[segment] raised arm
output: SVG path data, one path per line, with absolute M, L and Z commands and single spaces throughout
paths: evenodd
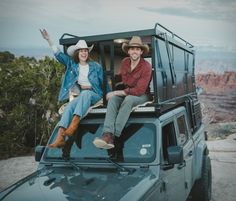
M 41 34 L 43 38 L 47 41 L 54 54 L 55 58 L 67 68 L 68 67 L 67 65 L 70 60 L 71 62 L 71 58 L 67 55 L 61 52 L 59 48 L 55 45 L 54 44 L 50 37 L 50 36 L 47 31 L 46 29 L 42 29 L 42 30 L 40 29 Z
M 50 36 L 47 31 L 46 29 L 41 29 L 43 30 L 40 29 L 41 34 L 43 38 L 47 41 L 50 47 L 54 46 L 53 45 L 53 41 L 51 40 Z

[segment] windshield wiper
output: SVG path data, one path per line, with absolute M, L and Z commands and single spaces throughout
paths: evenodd
M 59 162 L 65 162 L 69 164 L 73 167 L 78 170 L 80 170 L 80 168 L 76 163 L 72 161 L 68 158 L 56 157 L 49 157 L 46 159 L 56 159 L 61 161 Z M 52 162 L 48 163 L 52 166 L 55 164 Z
M 74 162 L 70 160 L 64 160 L 67 162 L 73 167 L 79 171 L 80 169 L 80 167 Z
M 64 161 L 68 163 L 73 167 L 79 171 L 80 169 L 80 167 L 74 162 L 70 160 L 70 157 L 63 157 L 61 158 L 65 160 Z
M 120 173 L 126 175 L 130 174 L 134 172 L 134 171 L 133 167 L 132 169 L 130 168 L 126 168 L 123 166 L 114 161 L 109 158 L 105 157 L 84 157 L 84 159 L 92 159 L 101 160 L 105 160 L 117 167 L 120 171 Z

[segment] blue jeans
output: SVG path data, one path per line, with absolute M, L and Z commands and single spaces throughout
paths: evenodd
M 91 90 L 82 90 L 79 95 L 79 96 L 74 99 L 70 102 L 68 104 L 65 108 L 60 121 L 57 126 L 61 127 L 68 128 L 72 120 L 73 116 L 73 115 L 77 115 L 81 118 L 79 119 L 83 119 L 88 110 L 91 105 L 93 105 L 101 99 L 102 97 L 100 96 L 96 93 Z
M 123 97 L 117 96 L 113 96 L 109 99 L 107 109 L 105 120 L 104 124 L 103 133 L 108 132 L 113 134 L 118 137 L 120 136 L 122 131 L 125 126 L 126 122 L 127 122 L 131 112 L 132 112 L 132 108 L 140 104 L 142 104 L 149 100 L 147 95 L 137 96 L 127 95 L 129 96 Z

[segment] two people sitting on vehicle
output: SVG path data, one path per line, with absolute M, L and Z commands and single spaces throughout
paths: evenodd
M 142 56 L 148 53 L 149 49 L 148 45 L 143 44 L 141 38 L 137 36 L 133 36 L 129 42 L 130 43 L 123 43 L 122 50 L 130 56 L 123 59 L 120 68 L 120 73 L 124 86 L 124 90 L 117 90 L 107 93 L 106 97 L 108 100 L 107 110 L 103 129 L 103 133 L 101 137 L 94 139 L 93 143 L 97 148 L 108 149 L 114 148 L 114 141 L 115 137 L 119 138 L 121 135 L 126 123 L 127 122 L 133 107 L 144 103 L 148 101 L 150 92 L 149 84 L 151 79 L 152 69 L 150 63 L 145 60 Z
M 86 114 L 90 106 L 93 105 L 103 98 L 103 93 L 102 87 L 103 83 L 103 70 L 102 66 L 98 63 L 89 59 L 89 53 L 93 48 L 94 46 L 88 47 L 85 40 L 79 40 L 76 45 L 70 46 L 67 50 L 67 55 L 62 52 L 55 46 L 48 33 L 45 29 L 40 30 L 42 37 L 46 40 L 53 51 L 56 59 L 65 66 L 65 72 L 60 91 L 59 96 L 59 101 L 63 101 L 69 98 L 69 94 L 72 93 L 78 96 L 68 103 L 57 126 L 59 126 L 58 134 L 54 143 L 48 145 L 52 148 L 62 148 L 65 144 L 65 137 L 73 136 L 76 131 L 81 120 Z M 110 91 L 108 83 L 106 87 L 106 92 Z
M 78 127 L 80 122 L 85 116 L 90 106 L 94 105 L 97 102 L 103 97 L 103 92 L 102 88 L 103 82 L 103 69 L 101 65 L 96 62 L 89 59 L 89 53 L 94 46 L 88 47 L 85 40 L 79 40 L 76 45 L 70 46 L 67 50 L 67 55 L 60 51 L 53 43 L 47 31 L 45 29 L 40 30 L 42 37 L 46 40 L 53 51 L 56 59 L 65 66 L 66 69 L 59 95 L 59 101 L 63 101 L 69 98 L 69 93 L 77 94 L 77 97 L 67 104 L 60 120 L 57 125 L 59 128 L 56 140 L 48 147 L 55 148 L 62 148 L 65 144 L 65 136 L 70 137 L 74 135 Z M 149 53 L 149 46 L 144 44 L 139 36 L 133 36 L 129 42 L 130 43 L 123 43 L 122 50 L 130 57 L 123 58 L 119 71 L 124 87 L 122 90 L 117 90 L 110 92 L 109 84 L 106 84 L 106 97 L 108 101 L 107 109 L 102 136 L 94 139 L 93 143 L 97 148 L 108 149 L 114 148 L 114 139 L 120 137 L 131 112 L 133 107 L 144 103 L 148 101 L 150 92 L 149 84 L 151 79 L 152 69 L 150 64 L 141 56 Z

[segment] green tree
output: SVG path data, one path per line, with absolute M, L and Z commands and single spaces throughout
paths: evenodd
M 0 149 L 1 157 L 9 157 L 24 154 L 28 152 L 36 145 L 40 143 L 45 144 L 53 128 L 56 121 L 58 107 L 59 107 L 57 100 L 64 68 L 55 60 L 48 57 L 38 61 L 32 57 L 21 57 L 17 58 L 12 54 L 8 52 L 0 52 L 0 131 L 1 129 L 0 138 Z
M 6 51 L 4 52 L 0 52 L 0 63 L 7 63 L 13 61 L 15 58 L 14 54 L 9 53 L 11 52 Z

